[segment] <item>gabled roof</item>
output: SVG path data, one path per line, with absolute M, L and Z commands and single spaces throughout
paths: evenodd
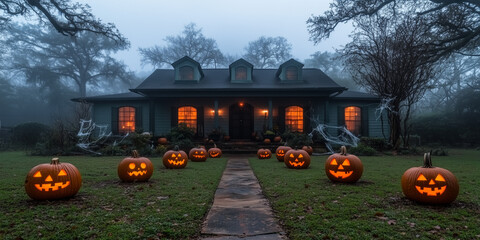
M 187 56 L 184 56 L 184 57 L 178 60 L 171 64 L 174 67 L 172 68 L 177 68 L 177 66 L 184 62 L 190 62 L 194 64 L 196 66 L 200 73 L 203 78 L 204 74 L 200 64 L 198 62 L 191 58 Z
M 303 68 L 304 64 L 301 63 L 292 58 L 292 59 L 289 60 L 280 65 L 276 73 L 277 78 L 279 76 L 281 72 L 284 67 L 293 66 L 291 65 L 301 68 Z
M 372 94 L 363 92 L 355 91 L 345 91 L 333 97 L 333 99 L 340 100 L 376 100 L 376 101 L 380 100 L 380 97 Z
M 89 102 L 94 101 L 98 102 L 103 101 L 112 101 L 127 100 L 131 101 L 132 99 L 133 101 L 140 100 L 145 100 L 145 97 L 139 94 L 132 92 L 127 92 L 125 93 L 113 94 L 96 96 L 81 98 L 76 98 L 72 99 L 72 101 L 79 102 L 85 101 Z
M 242 65 L 242 64 L 247 66 L 253 69 L 254 65 L 242 58 L 239 59 L 229 65 L 229 69 L 230 68 L 233 66 Z

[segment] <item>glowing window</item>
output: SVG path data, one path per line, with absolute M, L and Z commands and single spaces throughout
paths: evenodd
M 178 122 L 179 124 L 182 123 L 186 124 L 187 127 L 194 129 L 195 133 L 196 132 L 197 126 L 197 112 L 196 108 L 189 106 L 185 106 L 187 107 L 182 107 L 178 108 Z
M 355 135 L 359 135 L 361 131 L 361 109 L 358 107 L 351 106 L 345 108 L 345 124 L 347 129 Z
M 179 71 L 180 75 L 180 80 L 193 80 L 194 76 L 194 72 L 193 67 L 189 66 L 182 66 L 184 67 L 180 67 Z
M 298 80 L 298 69 L 296 67 L 290 66 L 292 67 L 287 67 L 286 72 L 286 79 L 289 80 Z
M 246 80 L 247 78 L 247 69 L 244 67 L 237 67 L 235 71 L 235 80 Z
M 287 107 L 285 110 L 285 122 L 286 128 L 293 132 L 303 132 L 304 123 L 303 120 L 303 108 L 296 106 L 290 106 L 292 107 Z
M 123 107 L 119 108 L 119 133 L 123 134 L 136 131 L 135 130 L 135 108 L 133 107 Z

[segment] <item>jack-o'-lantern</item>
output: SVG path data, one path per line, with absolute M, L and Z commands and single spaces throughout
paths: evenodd
M 25 190 L 29 197 L 36 200 L 49 200 L 60 199 L 74 196 L 79 190 L 82 184 L 82 178 L 80 173 L 76 167 L 69 163 L 60 163 L 58 158 L 53 158 L 50 164 L 40 164 L 31 169 L 27 175 L 25 182 Z
M 307 152 L 303 150 L 291 149 L 285 153 L 284 161 L 285 165 L 289 168 L 300 169 L 304 169 L 309 167 L 310 163 L 310 156 Z
M 179 150 L 179 147 L 176 145 L 173 150 L 170 150 L 166 152 L 163 156 L 162 160 L 163 164 L 166 168 L 173 169 L 178 169 L 185 168 L 187 164 L 188 160 L 188 157 L 185 151 Z
M 313 148 L 310 146 L 303 146 L 302 149 L 303 150 L 307 152 L 310 156 L 313 154 Z
M 434 204 L 444 204 L 453 202 L 459 194 L 459 185 L 455 176 L 449 171 L 445 169 L 437 167 L 433 167 L 432 165 L 430 153 L 424 153 L 424 165 L 421 167 L 414 167 L 407 170 L 403 175 L 401 180 L 402 190 L 406 197 L 410 199 L 418 202 Z
M 202 147 L 192 148 L 189 152 L 189 159 L 195 162 L 205 162 L 207 159 L 207 150 L 204 148 L 206 147 L 200 146 Z
M 209 157 L 214 158 L 220 158 L 222 154 L 222 153 L 221 149 L 217 148 L 216 144 L 214 144 L 214 147 L 209 149 L 208 152 Z
M 132 152 L 132 156 L 124 158 L 119 164 L 117 170 L 118 175 L 121 180 L 125 182 L 132 182 L 136 181 L 140 182 L 144 181 L 148 181 L 152 175 L 154 170 L 152 162 L 147 158 L 143 157 L 139 157 L 138 151 L 134 150 Z
M 331 181 L 338 182 L 353 183 L 359 180 L 363 173 L 363 165 L 360 159 L 356 156 L 351 154 L 347 154 L 346 146 L 342 146 L 340 152 L 341 153 L 336 153 L 329 156 L 325 163 L 325 171 L 327 176 Z
M 287 151 L 291 150 L 292 148 L 288 146 L 279 146 L 276 150 L 276 157 L 278 161 L 283 162 L 284 162 L 284 158 Z
M 271 151 L 272 150 L 266 149 L 262 149 L 264 148 L 257 150 L 257 155 L 259 159 L 270 159 L 272 154 Z

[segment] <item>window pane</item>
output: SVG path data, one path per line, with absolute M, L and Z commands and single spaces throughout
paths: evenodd
M 244 67 L 237 67 L 235 71 L 235 80 L 246 80 L 247 78 L 247 69 Z
M 297 74 L 298 76 L 298 71 L 296 67 L 287 67 L 286 72 L 286 79 L 289 80 L 298 80 Z
M 303 108 L 296 106 L 290 106 L 292 107 L 287 107 L 285 110 L 285 124 L 287 128 L 288 129 L 293 132 L 303 132 L 303 124 L 304 126 L 303 119 Z
M 193 80 L 193 67 L 189 66 L 184 66 L 179 69 L 180 75 L 180 79 L 183 80 Z
M 347 129 L 355 135 L 359 135 L 361 131 L 361 109 L 358 107 L 351 106 L 345 108 L 345 124 Z
M 194 107 L 188 106 L 184 107 L 182 107 L 178 108 L 178 122 L 179 124 L 182 123 L 186 124 L 187 127 L 194 129 L 195 133 L 196 132 L 197 126 L 197 111 Z
M 135 108 L 131 107 L 123 107 L 119 108 L 119 133 L 123 134 L 136 131 L 135 130 Z

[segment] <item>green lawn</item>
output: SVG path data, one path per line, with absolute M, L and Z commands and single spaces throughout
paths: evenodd
M 205 162 L 189 162 L 185 169 L 168 170 L 164 168 L 160 158 L 151 158 L 156 171 L 147 183 L 120 183 L 117 174 L 117 165 L 124 157 L 60 157 L 60 162 L 69 162 L 76 166 L 82 174 L 83 184 L 76 197 L 67 200 L 49 201 L 33 201 L 26 195 L 23 184 L 28 171 L 37 164 L 50 162 L 50 157 L 31 157 L 19 152 L 1 152 L 0 157 L 0 239 L 116 239 L 181 239 L 198 237 L 203 219 L 211 205 L 213 197 L 226 163 L 226 159 L 209 159 Z
M 446 206 L 430 206 L 415 203 L 405 198 L 401 190 L 400 181 L 402 175 L 408 168 L 422 165 L 423 156 L 385 156 L 361 157 L 364 167 L 363 177 L 356 184 L 340 184 L 331 182 L 325 175 L 324 166 L 327 156 L 314 156 L 309 169 L 303 170 L 287 169 L 284 164 L 275 159 L 261 160 L 250 158 L 250 163 L 262 187 L 274 210 L 290 239 L 480 239 L 480 180 L 480 151 L 470 150 L 450 150 L 450 156 L 442 157 L 432 156 L 433 165 L 447 169 L 457 176 L 460 187 L 459 197 L 451 204 Z

